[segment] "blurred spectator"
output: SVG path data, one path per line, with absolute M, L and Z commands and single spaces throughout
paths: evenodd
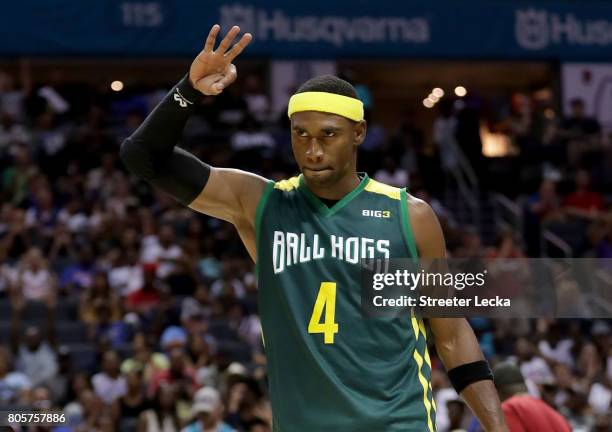
M 58 221 L 62 224 L 66 226 L 71 233 L 85 233 L 89 224 L 89 220 L 83 209 L 83 202 L 81 198 L 75 195 L 73 195 L 69 200 L 63 209 L 61 209 L 58 215 Z
M 179 432 L 180 428 L 180 423 L 177 412 L 177 391 L 176 387 L 170 384 L 163 384 L 158 387 L 155 392 L 152 399 L 152 407 L 140 414 L 138 425 L 138 432 Z
M 565 132 L 574 136 L 579 136 L 598 133 L 601 128 L 598 121 L 595 118 L 586 116 L 585 105 L 583 100 L 577 98 L 570 101 L 571 111 L 570 116 L 562 120 L 561 127 Z
M 22 372 L 12 370 L 11 359 L 10 353 L 3 347 L 0 347 L 0 405 L 25 403 L 29 398 L 29 392 L 32 387 L 32 385 L 28 377 Z
M 195 379 L 195 372 L 186 355 L 182 348 L 176 347 L 170 350 L 168 355 L 170 363 L 170 368 L 157 372 L 151 379 L 148 391 L 150 395 L 155 394 L 159 387 L 164 384 L 173 384 L 181 395 L 185 394 L 191 397 L 197 386 Z
M 599 216 L 604 207 L 604 198 L 600 193 L 596 192 L 591 189 L 591 180 L 589 172 L 585 170 L 580 170 L 576 173 L 575 190 L 567 196 L 564 202 L 565 211 L 568 215 L 589 219 L 593 219 Z
M 27 129 L 23 125 L 19 123 L 13 115 L 7 112 L 2 112 L 0 109 L 0 160 L 6 158 L 10 152 L 10 147 L 16 144 L 23 144 L 28 143 L 30 139 L 30 135 Z
M 463 421 L 466 408 L 465 402 L 459 398 L 455 398 L 457 399 L 452 399 L 446 402 L 447 406 L 448 414 L 450 421 L 448 431 L 457 432 L 465 432 L 465 429 L 463 427 L 464 421 Z
M 598 121 L 594 118 L 586 115 L 585 105 L 583 100 L 576 98 L 571 101 L 571 112 L 569 117 L 564 118 L 557 133 L 558 139 L 565 145 L 567 153 L 567 159 L 571 167 L 587 164 L 592 165 L 597 162 L 590 156 L 601 157 L 601 136 L 600 138 L 601 127 Z
M 236 332 L 240 339 L 256 350 L 261 344 L 261 323 L 259 317 L 255 314 L 250 314 L 243 303 L 236 303 L 231 306 L 227 312 L 227 318 L 229 327 Z
M 144 383 L 147 383 L 162 370 L 166 370 L 170 367 L 169 360 L 165 354 L 157 352 L 153 352 L 148 343 L 145 333 L 139 332 L 134 335 L 132 343 L 132 357 L 123 361 L 121 368 L 122 373 L 127 374 L 134 371 L 142 371 Z
M 240 129 L 233 133 L 230 139 L 231 147 L 233 151 L 232 158 L 232 165 L 242 166 L 251 171 L 259 172 L 262 157 L 266 157 L 270 158 L 273 153 L 276 144 L 271 133 L 261 127 L 257 120 L 248 114 L 241 125 Z
M 538 193 L 532 196 L 529 202 L 529 209 L 538 219 L 541 223 L 545 223 L 560 217 L 561 215 L 560 198 L 556 190 L 556 184 L 553 180 L 544 179 L 540 185 Z
M 234 432 L 236 431 L 222 421 L 223 415 L 223 405 L 219 393 L 216 389 L 209 387 L 203 387 L 195 393 L 192 409 L 193 413 L 198 419 L 186 427 L 180 432 L 203 432 L 207 431 L 222 432 Z
M 144 266 L 144 279 L 142 288 L 127 295 L 124 303 L 126 310 L 145 316 L 149 316 L 153 313 L 155 308 L 160 302 L 160 291 L 162 284 L 160 280 L 156 278 L 155 273 L 157 265 L 148 265 Z
M 92 336 L 98 329 L 98 325 L 104 322 L 113 322 L 120 321 L 122 317 L 120 299 L 115 293 L 111 291 L 106 274 L 103 272 L 98 272 L 93 275 L 92 285 L 81 296 L 79 312 L 80 318 L 83 322 L 90 325 Z
M 556 188 L 556 182 L 550 179 L 544 179 L 540 184 L 538 192 L 529 197 L 526 204 L 524 220 L 525 229 L 524 238 L 526 239 L 527 251 L 528 256 L 539 256 L 540 252 L 540 241 L 542 229 L 545 225 L 562 219 L 563 214 L 561 206 L 561 199 L 557 193 Z
M 564 405 L 561 409 L 561 413 L 567 418 L 573 432 L 587 432 L 592 430 L 595 422 L 595 417 L 589 408 L 587 401 L 587 395 L 578 389 L 569 388 L 568 391 L 568 398 Z
M 141 412 L 145 411 L 150 408 L 150 404 L 146 397 L 145 385 L 143 382 L 143 377 L 142 370 L 137 370 L 135 369 L 126 374 L 126 393 L 117 399 L 116 401 L 119 417 L 137 420 Z
M 181 306 L 181 323 L 187 330 L 190 333 L 194 332 L 199 333 L 204 330 L 205 322 L 210 319 L 212 312 L 209 295 L 209 290 L 207 286 L 203 284 L 199 284 L 197 287 L 193 297 L 190 296 L 184 299 Z
M 0 233 L 0 257 L 12 263 L 18 261 L 26 252 L 32 244 L 31 237 L 28 233 L 25 224 L 25 210 L 16 208 L 9 204 L 3 206 L 2 219 L 3 217 L 2 229 L 3 233 Z
M 178 326 L 168 326 L 161 335 L 160 340 L 160 345 L 164 351 L 168 353 L 175 348 L 184 349 L 186 347 L 188 340 L 187 334 L 184 329 Z
M 248 107 L 249 114 L 259 122 L 264 123 L 268 121 L 270 117 L 270 101 L 268 96 L 263 87 L 262 79 L 259 75 L 251 74 L 245 78 L 244 87 L 244 98 Z
M 246 291 L 242 281 L 234 271 L 232 262 L 226 261 L 222 263 L 222 276 L 211 285 L 211 292 L 214 298 L 225 298 L 227 301 L 232 302 L 236 299 L 240 299 L 244 297 Z
M 404 169 L 397 166 L 396 160 L 390 157 L 385 157 L 383 168 L 377 171 L 374 178 L 379 181 L 396 187 L 403 188 L 408 186 L 409 180 L 409 176 L 408 172 Z
M 9 167 L 3 170 L 2 183 L 2 191 L 3 199 L 18 206 L 24 204 L 26 197 L 29 182 L 39 171 L 37 166 L 32 162 L 27 146 L 21 145 L 16 147 L 13 157 L 14 161 Z
M 269 406 L 261 401 L 262 393 L 257 382 L 246 374 L 246 370 L 244 370 L 244 375 L 229 375 L 227 380 L 229 386 L 226 418 L 226 422 L 231 426 L 239 430 L 246 430 L 252 422 L 259 420 L 263 420 L 269 423 L 272 421 Z M 229 368 L 236 368 L 236 364 L 232 364 Z
M 455 177 L 459 166 L 459 149 L 456 137 L 457 123 L 457 119 L 454 113 L 453 103 L 450 99 L 441 100 L 438 106 L 439 110 L 439 115 L 434 122 L 433 127 L 433 141 L 437 148 L 439 153 L 442 166 L 446 175 Z
M 15 295 L 22 296 L 26 300 L 40 301 L 54 299 L 56 295 L 56 278 L 49 268 L 48 263 L 44 258 L 40 249 L 36 248 L 31 248 L 23 257 L 18 269 L 17 275 Z
M 142 267 L 139 262 L 139 255 L 137 249 L 129 248 L 130 249 L 117 251 L 116 258 L 112 265 L 108 275 L 110 285 L 113 289 L 113 291 L 123 297 L 129 296 L 131 294 L 140 290 L 144 284 L 144 275 Z
M 7 113 L 18 119 L 22 117 L 24 113 L 24 109 L 25 89 L 20 89 L 16 86 L 14 77 L 4 71 L 0 71 L 0 113 Z
M 36 191 L 33 201 L 33 205 L 27 209 L 25 218 L 26 227 L 31 229 L 36 227 L 37 231 L 41 237 L 41 241 L 50 242 L 54 232 L 53 231 L 58 221 L 59 210 L 54 203 L 54 198 L 52 190 L 46 186 L 40 186 Z
M 111 404 L 117 399 L 125 395 L 127 391 L 127 385 L 125 377 L 120 373 L 120 359 L 117 352 L 111 350 L 104 353 L 102 360 L 102 371 L 96 374 L 92 378 L 92 382 L 93 388 L 98 397 L 107 404 Z
M 111 153 L 107 153 L 101 156 L 101 166 L 95 168 L 88 172 L 86 183 L 86 191 L 92 197 L 104 200 L 109 198 L 112 192 L 113 186 L 122 176 L 121 172 L 116 168 L 116 156 Z
M 544 402 L 527 394 L 527 389 L 520 371 L 517 367 L 509 363 L 501 363 L 494 368 L 494 381 L 496 389 L 498 390 L 507 424 L 510 432 L 539 432 L 543 431 L 568 432 L 572 431 L 563 417 Z
M 189 353 L 191 357 L 191 361 L 194 366 L 197 384 L 201 386 L 217 387 L 219 378 L 219 371 L 216 363 L 215 363 L 213 342 L 210 336 L 205 338 L 196 332 L 190 336 Z
M 572 340 L 568 338 L 564 338 L 559 324 L 552 322 L 543 334 L 543 338 L 538 345 L 538 349 L 544 358 L 554 363 L 561 363 L 570 367 L 574 367 L 574 360 L 571 351 L 573 344 Z
M 183 253 L 181 248 L 176 242 L 174 228 L 170 225 L 163 225 L 159 231 L 159 236 L 151 236 L 147 238 L 146 243 L 143 238 L 143 248 L 141 254 L 141 261 L 145 264 L 156 265 L 156 276 L 162 279 L 166 278 L 172 274 L 177 268 L 177 261 L 183 257 Z
M 47 384 L 51 395 L 51 398 L 55 405 L 65 401 L 68 395 L 70 383 L 73 372 L 72 357 L 71 359 L 72 354 L 68 346 L 60 346 L 57 351 L 58 370 L 56 375 L 51 378 Z
M 514 352 L 515 351 L 516 355 L 522 376 L 525 378 L 525 383 L 530 393 L 534 396 L 538 396 L 540 392 L 536 385 L 541 385 L 552 384 L 554 381 L 554 376 L 550 368 L 546 362 L 541 356 L 537 355 L 536 348 L 529 339 L 523 337 L 516 340 Z
M 47 333 L 46 341 L 42 336 L 39 327 L 30 324 L 25 330 L 23 340 L 21 325 L 22 317 L 26 304 L 22 297 L 16 296 L 13 300 L 13 312 L 11 322 L 11 348 L 16 357 L 15 365 L 17 370 L 24 373 L 30 381 L 33 387 L 46 384 L 57 374 L 58 366 L 55 349 L 57 345 L 55 333 L 55 304 L 52 298 L 47 304 L 47 314 L 45 326 Z
M 96 266 L 94 252 L 91 246 L 86 245 L 78 250 L 77 256 L 73 258 L 75 261 L 65 267 L 60 276 L 59 283 L 60 289 L 67 294 L 74 295 L 78 295 L 91 287 L 95 279 L 94 273 Z M 102 276 L 98 275 L 99 279 Z
M 362 143 L 359 147 L 358 164 L 364 171 L 374 173 L 380 167 L 387 142 L 387 133 L 384 127 L 377 119 L 375 112 L 366 109 L 365 118 L 368 122 L 367 129 L 367 133 Z M 400 163 L 400 159 L 393 158 L 396 163 Z M 409 173 L 402 167 L 401 172 Z M 407 178 L 405 184 L 409 183 Z

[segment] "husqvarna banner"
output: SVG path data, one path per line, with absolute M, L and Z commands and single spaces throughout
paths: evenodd
M 584 60 L 603 60 L 612 57 L 612 4 L 604 1 L 470 1 L 441 0 L 428 2 L 412 0 L 397 1 L 391 0 L 311 0 L 302 2 L 259 0 L 240 1 L 174 0 L 24 0 L 3 3 L 0 15 L 0 55 L 82 55 L 89 56 L 112 55 L 191 55 L 200 48 L 209 27 L 218 22 L 225 28 L 237 24 L 254 35 L 254 41 L 246 54 L 259 57 L 294 58 L 378 57 L 383 58 L 435 57 L 442 58 L 507 58 Z

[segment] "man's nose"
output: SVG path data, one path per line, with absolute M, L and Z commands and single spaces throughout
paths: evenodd
M 308 145 L 306 152 L 306 155 L 309 159 L 314 160 L 318 160 L 322 158 L 323 156 L 323 149 L 321 145 L 317 139 L 313 137 L 309 142 Z

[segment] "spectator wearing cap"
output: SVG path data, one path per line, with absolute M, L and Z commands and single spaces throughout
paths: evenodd
M 544 402 L 528 394 L 526 385 L 520 370 L 516 365 L 507 362 L 497 365 L 494 369 L 494 383 L 502 402 L 502 408 L 510 432 L 541 432 L 545 431 L 570 432 L 571 430 L 566 420 L 556 411 Z
M 182 327 L 176 326 L 170 326 L 165 329 L 160 338 L 160 345 L 165 352 L 170 352 L 174 348 L 178 348 L 182 349 L 186 347 L 188 339 L 188 336 L 186 332 Z
M 223 412 L 224 408 L 218 391 L 211 387 L 203 387 L 196 392 L 192 409 L 193 414 L 197 419 L 182 430 L 181 432 L 236 432 L 231 427 L 222 421 Z

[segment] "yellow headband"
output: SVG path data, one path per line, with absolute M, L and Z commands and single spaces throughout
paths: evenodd
M 332 93 L 324 92 L 313 92 L 297 93 L 290 98 L 288 108 L 288 117 L 297 112 L 308 111 L 316 111 L 336 114 L 345 117 L 354 121 L 361 121 L 364 117 L 363 103 L 359 100 L 354 98 Z

